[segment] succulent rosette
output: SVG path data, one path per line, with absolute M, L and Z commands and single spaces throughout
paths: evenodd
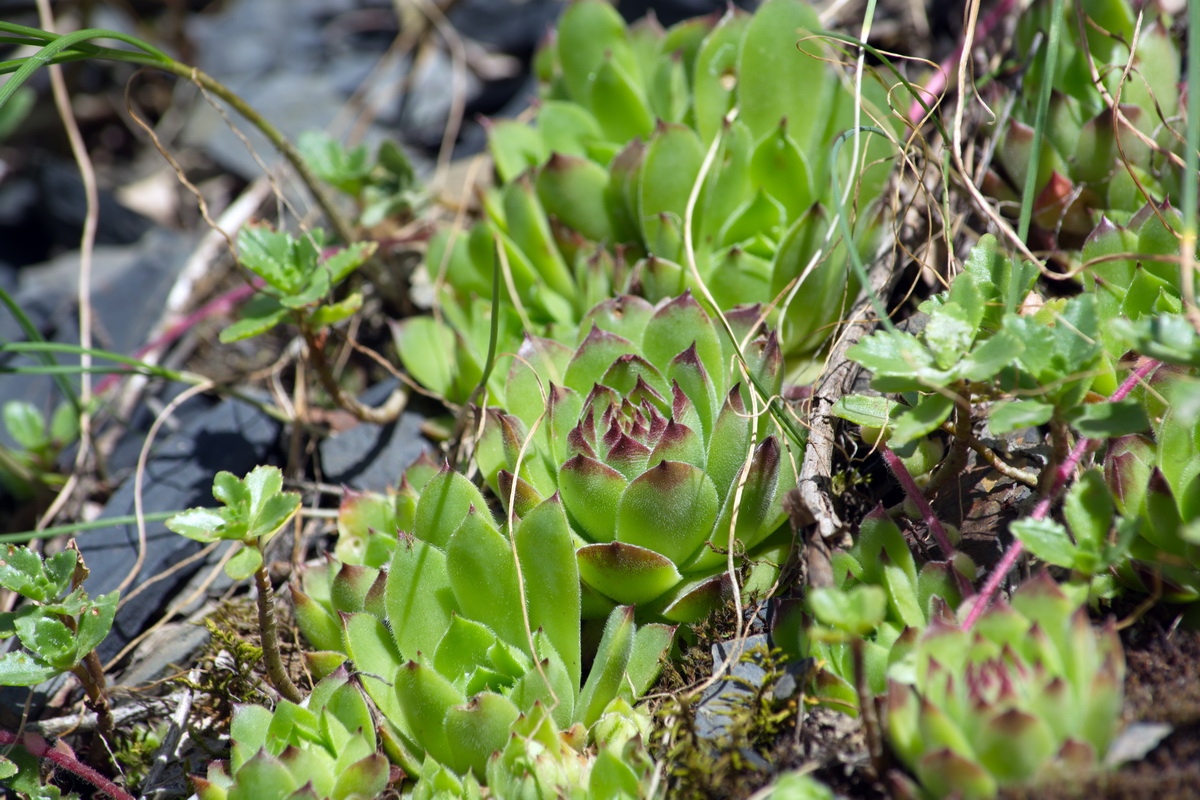
M 256 705 L 240 705 L 235 709 L 231 730 L 232 748 L 230 762 L 213 762 L 205 778 L 192 777 L 200 800 L 252 797 L 258 800 L 366 800 L 380 796 L 393 778 L 387 758 L 377 751 L 378 744 L 370 709 L 362 693 L 345 668 L 339 668 L 320 681 L 302 705 L 281 700 L 273 711 Z
M 933 618 L 960 605 L 963 591 L 975 576 L 976 567 L 967 555 L 956 551 L 949 559 L 918 564 L 898 526 L 881 506 L 866 516 L 850 548 L 835 548 L 831 553 L 833 586 L 807 588 L 804 600 L 788 598 L 777 601 L 773 618 L 773 640 L 790 658 L 815 658 L 817 666 L 812 675 L 811 700 L 856 716 L 860 706 L 854 641 L 861 639 L 862 682 L 873 696 L 886 692 L 888 668 L 910 654 L 914 643 Z
M 1174 130 L 1180 117 L 1181 58 L 1177 41 L 1169 33 L 1171 21 L 1155 9 L 1138 26 L 1134 5 L 1126 0 L 1075 0 L 1062 4 L 1061 35 L 1054 74 L 1047 77 L 1042 52 L 1046 48 L 1053 4 L 1047 1 L 1036 2 L 1019 17 L 1016 34 L 1019 60 L 1030 63 L 1009 124 L 997 143 L 996 160 L 1005 177 L 991 171 L 984 182 L 984 190 L 1001 200 L 1019 204 L 1029 169 L 1036 169 L 1033 220 L 1039 228 L 1067 237 L 1068 246 L 1078 247 L 1078 240 L 1095 228 L 1100 213 L 1124 223 L 1148 201 L 1160 202 L 1169 195 L 1180 196 L 1182 136 Z M 1046 80 L 1051 81 L 1052 91 L 1040 155 L 1032 154 L 1037 99 Z M 1136 52 L 1131 54 L 1129 44 L 1136 41 Z
M 837 56 L 821 38 L 818 16 L 805 0 L 767 0 L 752 14 L 732 6 L 726 14 L 690 19 L 665 30 L 651 17 L 628 27 L 615 8 L 603 0 L 580 0 L 566 7 L 555 34 L 536 56 L 542 94 L 531 121 L 502 120 L 490 125 L 489 142 L 499 184 L 483 194 L 484 218 L 469 230 L 444 230 L 431 239 L 425 269 L 436 290 L 440 319 L 417 317 L 400 323 L 395 334 L 402 361 L 417 381 L 454 401 L 464 401 L 483 372 L 494 315 L 501 353 L 517 348 L 524 332 L 569 341 L 588 308 L 617 292 L 640 294 L 655 303 L 704 282 L 723 311 L 743 304 L 770 303 L 784 353 L 808 354 L 822 347 L 839 315 L 858 292 L 848 264 L 851 246 L 864 256 L 874 249 L 885 226 L 883 188 L 891 173 L 893 146 L 884 136 L 863 134 L 833 157 L 836 139 L 859 124 L 888 119 L 887 88 L 874 79 L 863 80 L 861 95 L 836 64 Z M 690 268 L 684 229 L 689 229 L 696 272 Z M 715 159 L 702 179 L 706 150 L 716 146 Z M 689 221 L 688 202 L 697 183 L 701 185 Z M 838 217 L 848 222 L 851 242 L 843 236 Z M 781 85 L 805 87 L 803 91 L 779 91 Z
M 576 796 L 566 788 L 581 786 L 604 797 L 621 796 L 610 787 L 637 785 L 650 774 L 639 732 L 647 725 L 644 714 L 631 706 L 652 683 L 675 630 L 663 624 L 636 625 L 631 606 L 612 607 L 586 670 L 580 623 L 581 588 L 572 536 L 560 498 L 552 497 L 531 506 L 513 527 L 496 525 L 479 490 L 465 477 L 446 468 L 433 472 L 425 459 L 409 470 L 396 493 L 348 496 L 339 513 L 339 552 L 357 564 L 330 558 L 327 566 L 305 571 L 302 588 L 292 587 L 293 607 L 300 630 L 316 650 L 308 654 L 309 669 L 318 676 L 332 673 L 352 661 L 366 693 L 384 717 L 379 729 L 383 750 L 409 775 L 419 778 L 417 797 L 468 796 L 494 781 L 540 787 L 540 797 Z M 541 737 L 553 745 L 544 759 L 529 762 L 505 756 L 515 736 L 521 749 Z
M 797 456 L 777 433 L 765 434 L 773 422 L 760 398 L 777 396 L 781 382 L 781 354 L 773 332 L 752 337 L 755 310 L 730 317 L 734 337 L 744 341 L 745 373 L 739 381 L 733 344 L 689 293 L 654 306 L 639 298 L 624 296 L 597 305 L 585 318 L 586 333 L 574 350 L 551 340 L 528 337 L 513 362 L 505 389 L 506 407 L 486 410 L 476 456 L 485 479 L 513 514 L 523 516 L 549 496 L 560 497 L 576 540 L 579 573 L 587 589 L 585 614 L 602 614 L 614 604 L 635 604 L 647 613 L 677 622 L 695 622 L 720 602 L 730 588 L 726 554 L 732 546 L 737 562 L 765 547 L 779 548 L 769 560 L 778 564 L 788 545 L 770 537 L 783 524 L 782 496 L 795 482 Z
M 1066 594 L 1044 571 L 1016 591 L 1009 604 L 1000 602 L 987 611 L 969 633 L 943 617 L 934 619 L 906 659 L 892 667 L 886 701 L 886 729 L 892 749 L 917 780 L 920 790 L 898 777 L 915 794 L 931 797 L 992 798 L 1002 786 L 1028 784 L 1059 775 L 1075 777 L 1099 766 L 1118 729 L 1123 696 L 1124 654 L 1112 622 L 1099 631 L 1089 621 L 1086 609 Z

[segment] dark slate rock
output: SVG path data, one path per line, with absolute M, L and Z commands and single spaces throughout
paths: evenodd
M 712 644 L 713 673 L 717 674 L 731 654 L 740 656 L 705 693 L 697 705 L 695 719 L 695 731 L 701 739 L 716 741 L 726 734 L 729 722 L 728 715 L 730 708 L 743 703 L 754 694 L 755 688 L 763 685 L 767 675 L 764 665 L 771 643 L 766 633 L 758 633 L 740 639 Z M 772 689 L 774 699 L 784 701 L 800 691 L 803 678 L 810 666 L 802 661 L 783 664 L 784 673 L 776 682 Z
M 190 507 L 215 505 L 211 492 L 213 476 L 223 469 L 241 476 L 257 465 L 277 463 L 280 423 L 256 408 L 239 400 L 230 399 L 221 401 L 155 448 L 149 461 L 143 484 L 143 508 L 146 513 L 183 510 Z M 91 594 L 102 594 L 117 588 L 135 562 L 138 552 L 137 526 L 130 524 L 90 532 L 80 538 L 80 545 L 92 574 L 87 587 Z M 175 595 L 175 591 L 202 565 L 194 564 L 142 590 L 135 601 L 120 609 L 112 632 L 99 649 L 102 658 L 110 658 L 146 627 Z M 146 559 L 132 586 L 139 586 L 201 549 L 201 544 L 169 532 L 161 521 L 146 524 Z M 134 476 L 129 474 L 108 503 L 100 519 L 131 515 L 134 510 Z
M 381 491 L 397 484 L 404 470 L 424 452 L 430 449 L 430 445 L 420 431 L 425 417 L 411 411 L 405 411 L 397 421 L 386 425 L 360 423 L 354 427 L 324 439 L 319 445 L 323 476 L 327 482 L 341 484 L 352 489 Z M 396 385 L 396 381 L 387 381 L 368 389 L 361 397 L 362 402 L 374 406 L 383 402 Z
M 95 347 L 131 355 L 144 345 L 163 310 L 168 294 L 193 249 L 195 237 L 157 228 L 134 245 L 97 247 L 94 253 L 91 283 Z M 43 337 L 53 342 L 79 344 L 77 303 L 79 253 L 71 251 L 45 263 L 20 269 L 14 299 Z M 14 398 L 29 401 L 48 413 L 62 400 L 49 376 L 9 375 L 0 380 L 0 405 Z M 11 314 L 0 314 L 0 340 L 26 341 L 25 332 Z M 10 367 L 39 363 L 33 356 L 0 356 L 0 366 Z M 78 364 L 78 357 L 67 354 L 55 354 L 54 358 L 60 364 Z M 7 433 L 0 428 L 0 443 L 9 444 Z M 77 375 L 68 378 L 77 386 Z M 94 385 L 104 376 L 93 376 Z

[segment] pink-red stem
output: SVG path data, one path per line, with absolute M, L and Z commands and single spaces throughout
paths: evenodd
M 950 558 L 954 554 L 954 549 L 940 521 L 934 513 L 931 506 L 902 461 L 887 445 L 883 444 L 879 447 L 886 463 L 897 478 L 909 499 L 914 503 L 927 526 L 946 558 Z
M 7 746 L 20 745 L 36 758 L 48 760 L 56 766 L 66 770 L 95 787 L 97 791 L 108 796 L 114 800 L 134 800 L 133 796 L 89 766 L 79 761 L 71 753 L 52 747 L 42 736 L 31 733 L 26 733 L 20 736 L 0 728 L 0 745 Z
M 141 359 L 149 352 L 167 347 L 196 325 L 201 321 L 215 315 L 225 313 L 248 298 L 266 283 L 260 278 L 253 277 L 250 284 L 238 287 L 216 298 L 169 327 L 164 333 L 151 342 L 138 349 L 134 354 L 134 358 Z M 96 389 L 96 394 L 103 394 L 122 378 L 122 373 L 129 368 L 124 366 L 118 371 L 108 375 L 99 384 Z
M 1015 565 L 1024 550 L 1023 541 L 1015 539 L 1003 557 L 990 574 L 963 625 L 964 630 L 970 630 L 989 604 L 1007 575 Z M 1083 457 L 1099 440 L 1081 438 L 1058 468 L 1053 486 L 1038 502 L 1030 516 L 1036 521 L 1046 518 L 1055 499 L 1059 496 L 1074 473 Z M 1136 385 L 1153 373 L 1160 365 L 1159 361 L 1148 360 L 1134 370 L 1107 401 L 1118 402 L 1126 398 Z
M 936 101 L 947 85 L 948 75 L 954 72 L 964 53 L 961 43 L 955 50 L 938 68 L 923 88 L 917 91 L 926 98 L 926 102 L 930 105 Z M 976 35 L 980 38 L 986 37 L 991 30 L 998 26 L 1017 4 L 1017 0 L 1000 0 L 996 7 L 980 20 Z M 928 112 L 920 100 L 914 99 L 908 113 L 909 120 L 915 125 L 919 124 Z

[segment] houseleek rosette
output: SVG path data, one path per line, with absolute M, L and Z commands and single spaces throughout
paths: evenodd
M 1100 764 L 1117 731 L 1123 698 L 1124 656 L 1112 622 L 1098 632 L 1088 620 L 1086 608 L 1068 597 L 1044 571 L 1016 591 L 1010 604 L 1000 603 L 988 610 L 969 633 L 947 620 L 935 618 L 915 646 L 910 658 L 892 668 L 886 703 L 886 730 L 893 750 L 929 797 L 992 798 L 1002 786 L 1034 783 L 1041 779 L 1060 776 L 1075 778 Z
M 996 159 L 1007 179 L 989 171 L 983 190 L 1000 200 L 1018 204 L 1030 169 L 1036 169 L 1033 222 L 1043 230 L 1067 237 L 1067 246 L 1073 247 L 1094 228 L 1101 213 L 1123 223 L 1148 201 L 1160 202 L 1168 196 L 1180 197 L 1183 141 L 1180 122 L 1181 55 L 1177 41 L 1170 33 L 1171 20 L 1157 11 L 1139 23 L 1134 5 L 1126 0 L 1070 0 L 1062 3 L 1061 33 L 1054 74 L 1047 77 L 1044 59 L 1053 3 L 1040 0 L 1019 17 L 1016 31 L 1018 59 L 1030 64 L 1007 128 L 997 141 Z M 1038 97 L 1047 80 L 1052 88 L 1040 154 L 1032 154 Z M 1137 47 L 1131 57 L 1135 28 Z
M 206 778 L 192 777 L 199 800 L 253 797 L 257 800 L 365 800 L 380 796 L 390 784 L 391 771 L 387 758 L 380 753 L 369 705 L 345 668 L 339 668 L 320 681 L 302 704 L 281 700 L 272 711 L 257 705 L 240 705 L 235 708 L 230 734 L 232 744 L 230 761 L 210 764 Z
M 820 37 L 818 15 L 804 0 L 767 0 L 752 15 L 733 7 L 724 15 L 690 19 L 664 31 L 652 18 L 628 27 L 614 8 L 602 0 L 579 0 L 566 8 L 553 39 L 537 56 L 542 98 L 531 122 L 505 120 L 490 126 L 489 143 L 500 184 L 483 195 L 485 218 L 470 230 L 445 230 L 432 238 L 424 267 L 439 291 L 440 319 L 414 317 L 396 328 L 400 357 L 418 382 L 455 401 L 465 400 L 482 373 L 494 312 L 500 337 L 498 352 L 515 351 L 524 332 L 569 341 L 586 310 L 615 293 L 636 293 L 656 302 L 704 282 L 723 311 L 742 304 L 771 303 L 785 353 L 810 353 L 820 347 L 859 287 L 849 276 L 849 246 L 866 255 L 883 231 L 882 193 L 891 169 L 890 144 L 882 136 L 863 134 L 834 160 L 835 140 L 849 129 L 887 118 L 886 89 L 871 78 L 863 81 L 861 99 Z M 690 222 L 693 274 L 685 246 L 689 199 L 700 182 Z M 492 311 L 496 272 L 502 275 L 499 311 Z M 837 216 L 844 215 L 854 242 L 844 242 Z M 715 157 L 702 181 L 701 166 L 715 142 Z M 835 193 L 834 169 L 850 201 Z M 780 91 L 780 86 L 804 87 L 802 91 Z
M 588 590 L 585 613 L 595 615 L 617 604 L 635 604 L 646 612 L 676 622 L 696 622 L 721 602 L 730 589 L 727 551 L 753 559 L 774 547 L 767 561 L 780 563 L 789 543 L 770 538 L 783 524 L 782 495 L 795 483 L 797 455 L 775 434 L 763 435 L 771 421 L 745 381 L 735 381 L 733 346 L 702 307 L 688 294 L 654 306 L 636 297 L 620 297 L 597 306 L 585 317 L 586 334 L 574 349 L 548 339 L 528 337 L 513 362 L 505 388 L 507 410 L 491 407 L 484 415 L 476 457 L 485 478 L 514 514 L 522 517 L 550 497 L 560 497 L 577 543 L 578 571 Z M 732 316 L 735 336 L 745 340 L 746 376 L 768 397 L 777 395 L 781 382 L 781 352 L 773 332 L 750 339 L 754 313 Z
M 675 629 L 661 624 L 636 625 L 629 605 L 612 609 L 585 674 L 580 621 L 581 590 L 572 537 L 561 501 L 555 496 L 536 504 L 512 527 L 497 527 L 479 490 L 463 476 L 446 468 L 433 473 L 423 461 L 407 474 L 399 491 L 389 496 L 358 495 L 348 498 L 339 515 L 339 552 L 358 563 L 343 563 L 332 557 L 327 567 L 306 571 L 302 589 L 293 587 L 294 614 L 302 633 L 318 649 L 309 655 L 310 670 L 321 676 L 352 660 L 365 690 L 385 718 L 380 730 L 384 751 L 410 775 L 419 777 L 418 796 L 471 796 L 482 784 L 529 785 L 540 791 L 522 796 L 621 796 L 612 787 L 638 786 L 650 773 L 640 734 L 647 720 L 631 706 L 652 683 Z M 541 759 L 521 759 L 512 754 L 539 740 Z
M 933 618 L 960 605 L 963 590 L 975 576 L 975 565 L 967 555 L 957 552 L 948 559 L 917 563 L 901 530 L 881 506 L 866 516 L 851 548 L 835 548 L 831 554 L 833 586 L 807 588 L 805 600 L 783 599 L 777 603 L 773 624 L 773 640 L 788 655 L 796 659 L 815 658 L 817 666 L 812 675 L 811 700 L 855 716 L 861 705 L 856 686 L 863 685 L 875 696 L 886 692 L 889 667 L 905 658 Z M 862 676 L 858 675 L 855 652 L 855 639 L 860 642 Z

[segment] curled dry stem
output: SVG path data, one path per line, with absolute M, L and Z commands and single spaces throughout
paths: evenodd
M 306 326 L 302 326 L 303 334 L 319 379 L 324 389 L 334 400 L 338 406 L 349 412 L 361 421 L 378 424 L 387 424 L 396 420 L 407 405 L 408 395 L 403 387 L 397 387 L 382 405 L 373 407 L 364 404 L 340 386 L 327 359 L 319 336 Z

